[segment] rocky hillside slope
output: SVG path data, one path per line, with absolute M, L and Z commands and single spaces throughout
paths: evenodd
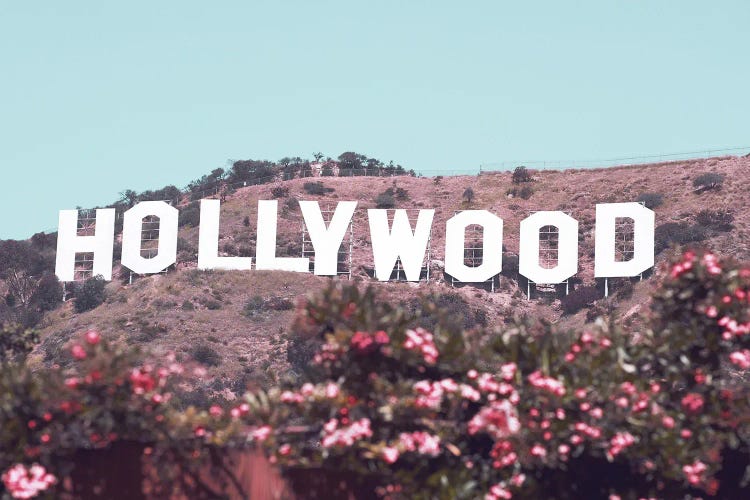
M 494 292 L 480 286 L 453 287 L 440 270 L 444 250 L 445 222 L 457 209 L 487 209 L 504 219 L 506 258 L 509 263 L 518 251 L 519 222 L 534 210 L 564 210 L 580 222 L 579 285 L 593 284 L 593 235 L 595 203 L 646 200 L 655 205 L 658 249 L 656 275 L 672 244 L 704 245 L 741 260 L 750 260 L 750 221 L 746 183 L 750 176 L 750 158 L 722 157 L 671 163 L 597 169 L 532 172 L 532 181 L 514 185 L 510 172 L 489 172 L 474 176 L 426 178 L 404 176 L 297 179 L 239 189 L 226 197 L 222 205 L 220 249 L 225 255 L 254 255 L 257 200 L 279 199 L 278 255 L 299 256 L 302 248 L 302 220 L 297 200 L 319 200 L 322 207 L 344 199 L 360 201 L 354 219 L 353 282 L 375 285 L 386 299 L 410 305 L 417 294 L 438 293 L 446 310 L 464 315 L 465 325 L 502 323 L 515 315 L 531 314 L 574 327 L 591 320 L 595 315 L 616 312 L 619 318 L 630 317 L 647 301 L 655 280 L 649 279 L 614 286 L 613 294 L 573 314 L 565 314 L 556 295 L 535 294 L 530 301 L 514 275 L 501 277 Z M 266 383 L 288 370 L 285 335 L 299 297 L 327 285 L 331 279 L 295 273 L 259 271 L 239 272 L 203 272 L 196 269 L 197 230 L 197 202 L 182 201 L 178 267 L 167 274 L 141 277 L 128 284 L 128 273 L 108 284 L 105 304 L 77 315 L 69 301 L 46 315 L 41 325 L 42 342 L 32 355 L 37 363 L 65 363 L 68 355 L 63 347 L 73 334 L 91 326 L 100 329 L 105 336 L 139 344 L 157 352 L 171 351 L 204 364 L 210 373 L 204 384 L 209 393 L 229 397 L 249 383 Z M 434 260 L 430 282 L 417 285 L 406 283 L 377 283 L 370 277 L 372 257 L 365 208 L 375 208 L 378 196 L 390 189 L 396 208 L 436 208 L 431 245 Z M 694 180 L 704 173 L 721 174 L 724 183 L 711 189 L 695 190 Z M 463 196 L 468 187 L 474 192 L 471 203 Z M 320 181 L 325 189 L 304 185 Z

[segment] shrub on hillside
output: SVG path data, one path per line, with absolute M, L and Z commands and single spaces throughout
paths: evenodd
M 567 314 L 574 314 L 584 308 L 592 305 L 596 301 L 602 298 L 603 296 L 602 292 L 596 288 L 597 287 L 592 285 L 590 286 L 583 286 L 576 289 L 561 299 L 561 304 L 563 311 Z
M 73 296 L 74 300 L 74 308 L 77 313 L 81 313 L 95 308 L 102 304 L 106 297 L 105 292 L 106 282 L 102 276 L 96 276 L 86 280 L 83 284 L 74 288 Z
M 467 187 L 464 191 L 462 197 L 464 201 L 468 204 L 472 203 L 475 197 L 475 195 L 474 191 L 471 187 Z
M 376 208 L 387 209 L 395 208 L 397 199 L 399 201 L 404 201 L 409 199 L 408 191 L 394 185 L 393 187 L 389 187 L 375 198 Z
M 650 192 L 640 194 L 635 201 L 643 203 L 646 207 L 650 209 L 654 209 L 662 205 L 664 198 L 662 194 L 658 193 Z
M 725 210 L 717 210 L 703 209 L 694 217 L 697 224 L 711 231 L 720 232 L 729 232 L 733 230 L 735 226 L 731 223 L 735 220 L 733 214 Z
M 419 318 L 419 325 L 432 330 L 437 324 L 449 325 L 453 328 L 468 330 L 478 326 L 487 326 L 487 315 L 485 310 L 474 308 L 465 300 L 461 294 L 453 292 L 435 294 L 410 300 L 407 305 L 408 309 L 414 316 Z
M 303 188 L 306 193 L 311 195 L 320 196 L 325 195 L 336 190 L 334 188 L 326 187 L 322 182 L 318 181 L 316 182 L 308 182 L 304 183 Z
M 657 226 L 655 230 L 655 250 L 657 255 L 672 245 L 684 245 L 689 243 L 693 243 L 705 240 L 708 236 L 706 229 L 699 225 L 693 225 L 686 223 L 669 222 Z
M 533 189 L 529 186 L 525 186 L 519 191 L 519 195 L 522 199 L 526 200 L 530 198 L 533 194 L 534 193 Z
M 199 344 L 190 349 L 190 354 L 194 360 L 207 366 L 217 366 L 221 364 L 222 359 L 219 353 L 207 344 Z
M 705 173 L 700 175 L 693 180 L 693 186 L 697 189 L 703 191 L 714 189 L 718 189 L 722 186 L 724 179 L 724 175 L 717 173 Z
M 248 300 L 245 304 L 242 311 L 243 315 L 249 318 L 256 318 L 264 312 L 264 308 L 265 302 L 264 298 L 258 295 L 255 295 Z
M 276 186 L 271 190 L 271 194 L 274 199 L 284 198 L 284 197 L 288 196 L 289 192 L 289 188 L 285 186 Z
M 186 206 L 181 209 L 178 217 L 179 223 L 179 227 L 183 227 L 187 226 L 194 227 L 198 227 L 200 223 L 200 201 L 193 201 Z
M 396 204 L 396 200 L 392 194 L 386 191 L 377 195 L 375 199 L 376 208 L 381 209 L 391 209 L 395 208 Z
M 36 288 L 31 297 L 31 303 L 37 307 L 41 311 L 50 311 L 55 309 L 62 302 L 63 292 L 63 288 L 61 283 L 55 274 L 49 273 L 45 273 L 39 281 Z
M 39 341 L 38 331 L 28 328 L 18 323 L 14 324 L 6 324 L 0 326 L 0 365 L 16 360 L 21 359 L 29 353 Z
M 513 172 L 512 177 L 512 182 L 516 184 L 527 182 L 531 182 L 532 178 L 531 174 L 525 166 L 517 166 Z

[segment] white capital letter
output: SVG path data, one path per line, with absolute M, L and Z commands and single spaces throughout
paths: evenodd
M 459 281 L 467 283 L 476 283 L 483 282 L 500 273 L 502 269 L 502 255 L 503 221 L 498 217 L 485 210 L 466 210 L 455 215 L 446 222 L 446 230 L 445 271 L 454 278 Z M 470 225 L 478 225 L 483 227 L 482 264 L 477 267 L 470 267 L 465 264 L 464 256 L 465 236 L 466 228 Z
M 200 207 L 199 245 L 198 260 L 198 268 L 204 270 L 214 269 L 233 270 L 249 270 L 252 266 L 252 257 L 218 257 L 218 250 L 219 229 L 220 209 L 220 200 L 202 199 Z
M 137 204 L 124 213 L 123 228 L 122 253 L 121 261 L 123 265 L 138 274 L 148 274 L 160 272 L 176 262 L 178 230 L 178 210 L 163 201 L 145 201 Z M 158 246 L 157 255 L 151 258 L 145 258 L 141 256 L 141 242 L 143 219 L 148 216 L 158 216 L 159 220 Z
M 413 233 L 406 210 L 400 209 L 395 211 L 392 228 L 388 228 L 387 209 L 368 209 L 368 214 L 375 270 L 375 274 L 378 280 L 383 281 L 389 280 L 396 261 L 400 257 L 406 277 L 408 281 L 419 281 L 427 243 L 430 236 L 434 210 L 430 209 L 419 211 L 416 227 Z
M 101 275 L 105 280 L 112 280 L 112 265 L 115 213 L 115 208 L 96 209 L 95 235 L 91 236 L 77 236 L 78 210 L 63 210 L 59 211 L 58 233 L 56 259 L 56 274 L 61 282 L 74 281 L 75 269 L 75 254 L 81 252 L 93 252 L 93 276 Z
M 333 276 L 337 275 L 338 252 L 357 205 L 357 201 L 343 201 L 338 203 L 327 229 L 317 201 L 300 201 L 299 203 L 308 233 L 315 251 L 314 274 L 319 275 L 328 275 Z
M 595 277 L 628 277 L 635 276 L 654 266 L 654 247 L 655 213 L 638 202 L 622 203 L 596 204 L 595 245 Z M 634 254 L 631 260 L 619 262 L 615 260 L 615 255 L 616 218 L 627 218 L 634 220 Z
M 259 200 L 258 205 L 258 220 L 256 254 L 256 269 L 261 270 L 278 270 L 300 272 L 309 272 L 309 258 L 276 257 L 277 217 L 277 200 Z
M 563 282 L 578 271 L 578 222 L 574 219 L 561 211 L 539 211 L 521 221 L 520 228 L 519 273 L 536 283 L 547 284 L 554 284 Z M 553 268 L 549 269 L 541 267 L 539 263 L 539 230 L 545 226 L 555 226 L 558 230 L 557 265 Z

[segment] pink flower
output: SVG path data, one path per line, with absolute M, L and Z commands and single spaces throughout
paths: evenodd
M 514 377 L 517 370 L 517 365 L 513 361 L 509 363 L 503 364 L 500 368 L 500 374 L 502 378 L 506 381 L 511 381 Z
M 213 417 L 218 418 L 222 416 L 224 412 L 223 413 L 223 409 L 220 406 L 216 405 L 212 405 L 209 409 L 209 414 Z
M 546 456 L 547 452 L 545 448 L 540 444 L 535 444 L 531 449 L 530 451 L 531 455 L 536 457 L 543 458 Z
M 683 466 L 682 470 L 688 482 L 692 485 L 697 485 L 704 481 L 704 474 L 707 470 L 707 466 L 702 462 L 698 460 L 691 464 Z
M 528 380 L 532 386 L 536 387 L 558 396 L 562 396 L 567 392 L 562 382 L 554 378 L 545 376 L 540 371 L 536 371 L 528 376 Z
M 491 488 L 489 493 L 485 496 L 485 500 L 504 500 L 511 499 L 512 495 L 510 491 L 501 484 L 496 484 Z
M 253 430 L 250 434 L 251 438 L 254 440 L 261 442 L 265 441 L 270 435 L 272 430 L 270 426 L 266 425 Z
M 696 414 L 701 411 L 704 405 L 704 401 L 703 397 L 699 394 L 695 393 L 690 393 L 682 398 L 681 405 L 688 413 L 692 414 Z
M 609 453 L 611 456 L 615 456 L 622 452 L 626 448 L 632 445 L 635 441 L 634 437 L 630 433 L 626 432 L 622 432 L 616 434 L 610 441 L 610 446 Z
M 398 459 L 400 454 L 398 449 L 394 447 L 385 447 L 382 451 L 383 460 L 387 463 L 391 464 L 395 463 Z
M 486 432 L 497 439 L 505 438 L 518 432 L 521 427 L 516 408 L 507 400 L 493 401 L 487 406 L 483 407 L 472 419 L 468 424 L 468 428 L 469 434 L 475 434 L 479 432 Z
M 662 419 L 662 424 L 665 428 L 670 429 L 674 428 L 675 423 L 674 419 L 670 416 L 664 416 Z
M 55 476 L 47 472 L 43 466 L 35 463 L 27 469 L 23 464 L 17 464 L 8 469 L 0 476 L 7 490 L 13 498 L 31 498 L 46 490 L 58 481 Z
M 340 391 L 339 387 L 336 383 L 330 382 L 326 385 L 325 391 L 326 397 L 330 399 L 336 398 L 339 395 Z
M 512 493 L 505 487 L 504 483 L 500 483 L 491 487 L 489 492 L 485 496 L 485 500 L 508 500 L 512 498 Z
M 73 357 L 77 360 L 82 360 L 86 358 L 87 356 L 85 349 L 80 345 L 79 344 L 75 344 L 71 349 L 71 353 Z
M 85 338 L 86 342 L 90 345 L 95 345 L 99 343 L 101 339 L 101 337 L 98 331 L 91 329 L 92 330 L 88 330 L 85 334 Z
M 324 448 L 339 447 L 346 447 L 351 446 L 357 441 L 372 436 L 371 423 L 368 418 L 363 418 L 346 427 L 339 427 L 337 422 L 334 418 L 325 424 L 323 429 L 324 433 L 321 443 Z
M 284 444 L 280 446 L 278 451 L 279 455 L 283 456 L 287 456 L 291 454 L 292 449 L 290 444 Z
M 434 342 L 432 333 L 420 327 L 415 330 L 406 330 L 406 339 L 403 345 L 405 349 L 420 352 L 424 360 L 428 364 L 435 364 L 439 355 L 439 353 Z
M 729 357 L 730 361 L 742 369 L 746 370 L 746 369 L 750 368 L 750 350 L 744 349 L 746 350 L 732 352 Z

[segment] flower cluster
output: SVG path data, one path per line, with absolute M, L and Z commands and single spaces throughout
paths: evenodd
M 422 356 L 425 362 L 429 364 L 435 364 L 439 354 L 433 338 L 433 334 L 422 328 L 413 329 L 406 330 L 406 339 L 403 345 L 405 349 L 419 352 Z
M 57 482 L 56 477 L 46 471 L 44 467 L 38 464 L 34 464 L 28 468 L 24 465 L 19 463 L 13 466 L 3 473 L 1 478 L 5 488 L 13 498 L 22 499 L 32 498 L 44 491 Z
M 352 446 L 356 441 L 372 436 L 371 423 L 368 418 L 363 418 L 353 422 L 347 426 L 340 427 L 340 421 L 336 419 L 329 420 L 323 427 L 323 435 L 321 443 L 324 448 Z

